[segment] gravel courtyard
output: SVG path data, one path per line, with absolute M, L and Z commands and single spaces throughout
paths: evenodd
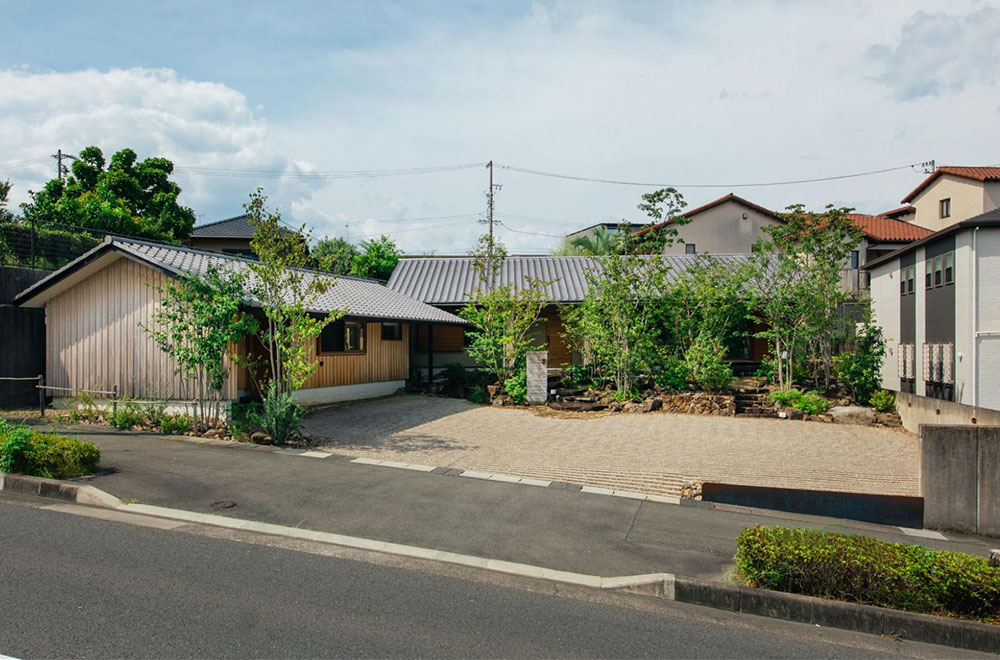
M 684 484 L 693 481 L 721 481 L 729 483 L 907 495 L 919 495 L 919 439 L 901 430 L 771 419 L 712 417 L 663 413 L 574 417 L 539 414 L 524 409 L 477 406 L 461 400 L 409 395 L 400 395 L 376 400 L 341 404 L 316 411 L 303 421 L 303 431 L 318 441 L 321 450 L 379 459 L 507 474 L 676 496 Z

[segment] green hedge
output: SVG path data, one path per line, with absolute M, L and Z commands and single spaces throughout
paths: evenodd
M 955 552 L 931 550 L 920 546 L 886 542 L 868 537 L 827 533 L 811 530 L 756 526 L 744 530 L 737 539 L 736 567 L 741 576 L 749 586 L 923 613 L 953 616 L 1000 623 L 1000 569 L 989 567 L 986 559 Z
M 35 433 L 25 427 L 14 427 L 0 419 L 0 471 L 58 479 L 72 478 L 97 473 L 100 463 L 100 450 L 95 444 L 53 434 Z

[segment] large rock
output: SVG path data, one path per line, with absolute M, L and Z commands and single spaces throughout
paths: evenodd
M 663 403 L 660 399 L 650 398 L 643 401 L 643 412 L 650 412 L 659 410 L 663 407 Z
M 835 423 L 863 425 L 873 425 L 876 420 L 875 412 L 870 408 L 859 406 L 837 406 L 830 409 L 828 413 Z

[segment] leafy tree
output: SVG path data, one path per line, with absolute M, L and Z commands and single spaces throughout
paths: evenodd
M 266 197 L 258 187 L 245 206 L 250 224 L 255 228 L 250 247 L 258 257 L 258 261 L 246 262 L 250 273 L 247 284 L 247 291 L 261 309 L 265 320 L 258 336 L 266 351 L 266 363 L 262 365 L 249 365 L 264 396 L 264 417 L 261 423 L 276 443 L 283 443 L 294 430 L 300 412 L 290 395 L 305 383 L 316 367 L 310 348 L 325 326 L 341 317 L 344 313 L 336 309 L 321 319 L 310 313 L 319 297 L 329 290 L 331 280 L 306 269 L 310 262 L 308 247 L 309 235 L 304 225 L 299 231 L 289 232 L 282 227 L 280 214 L 266 209 Z
M 663 326 L 669 337 L 664 337 L 665 343 L 674 344 L 681 354 L 686 353 L 699 337 L 714 338 L 725 345 L 742 336 L 740 332 L 750 311 L 746 283 L 750 276 L 748 269 L 740 264 L 718 261 L 701 256 L 682 273 L 676 275 L 668 285 L 662 300 Z
M 361 252 L 354 256 L 351 271 L 352 275 L 388 281 L 401 256 L 401 253 L 393 240 L 387 236 L 383 235 L 377 239 L 364 241 L 360 244 Z
M 808 362 L 810 358 L 819 365 L 815 379 L 821 374 L 828 389 L 830 385 L 833 347 L 845 330 L 841 314 L 844 304 L 850 297 L 841 285 L 840 271 L 861 239 L 860 231 L 847 215 L 851 209 L 827 206 L 824 213 L 807 213 L 802 205 L 792 205 L 785 217 L 786 223 L 765 228 L 765 234 L 754 244 L 753 292 L 756 300 L 754 316 L 767 327 L 757 335 L 769 340 L 777 363 L 778 383 L 783 389 L 794 385 L 794 367 L 798 362 Z
M 873 394 L 881 388 L 881 369 L 886 347 L 882 329 L 872 322 L 870 314 L 866 314 L 864 325 L 854 340 L 852 349 L 842 352 L 834 358 L 834 367 L 837 379 L 850 390 L 855 401 L 866 405 L 871 401 Z
M 195 220 L 194 211 L 177 203 L 181 188 L 169 178 L 173 171 L 173 164 L 165 158 L 151 157 L 139 162 L 135 151 L 126 148 L 114 154 L 108 165 L 100 148 L 91 146 L 82 150 L 72 166 L 72 173 L 66 180 L 52 179 L 38 192 L 31 191 L 32 201 L 22 205 L 24 218 L 42 224 L 60 224 L 87 228 L 105 232 L 174 242 L 190 236 Z
M 0 222 L 8 222 L 13 220 L 13 215 L 7 208 L 9 194 L 11 187 L 9 180 L 5 181 L 0 181 Z
M 351 273 L 354 259 L 358 254 L 357 247 L 341 237 L 327 238 L 319 240 L 313 248 L 311 253 L 319 269 L 324 270 L 333 274 L 344 275 Z
M 255 319 L 241 310 L 246 280 L 245 274 L 235 271 L 224 271 L 210 266 L 205 274 L 186 276 L 157 289 L 163 297 L 161 306 L 154 316 L 154 327 L 143 329 L 153 337 L 158 346 L 174 360 L 179 375 L 193 384 L 195 405 L 195 418 L 200 429 L 211 427 L 219 420 L 221 394 L 228 377 L 230 360 L 235 358 L 230 349 L 243 338 L 257 331 L 258 325 Z
M 596 228 L 592 235 L 579 236 L 569 241 L 569 245 L 574 248 L 576 254 L 586 256 L 595 256 L 612 254 L 620 250 L 623 243 L 621 232 L 629 232 L 628 228 L 609 232 L 605 226 L 601 225 Z
M 499 285 L 497 277 L 507 254 L 503 244 L 484 234 L 472 254 L 475 258 L 474 266 L 479 284 L 471 300 L 460 312 L 461 316 L 470 322 L 474 329 L 469 332 L 471 343 L 467 350 L 472 357 L 483 365 L 501 384 L 515 383 L 514 377 L 525 370 L 525 353 L 538 348 L 530 333 L 546 302 L 544 288 L 548 283 L 529 278 L 525 287 L 519 288 L 511 284 Z

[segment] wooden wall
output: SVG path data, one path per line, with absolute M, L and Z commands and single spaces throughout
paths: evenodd
M 409 340 L 410 324 L 402 323 L 402 340 L 381 340 L 381 322 L 367 322 L 365 333 L 366 352 L 362 353 L 317 355 L 315 342 L 310 349 L 310 354 L 319 364 L 304 386 L 304 388 L 324 387 L 406 379 L 409 375 Z
M 191 386 L 176 374 L 174 361 L 161 351 L 143 327 L 152 327 L 154 316 L 160 305 L 160 295 L 155 287 L 167 284 L 169 278 L 158 271 L 123 257 L 49 301 L 46 310 L 46 377 L 48 385 L 78 389 L 111 390 L 116 384 L 120 395 L 143 399 L 191 399 L 195 393 Z M 231 379 L 223 393 L 228 398 L 235 398 L 236 379 Z M 54 396 L 73 396 L 62 392 L 49 392 Z

